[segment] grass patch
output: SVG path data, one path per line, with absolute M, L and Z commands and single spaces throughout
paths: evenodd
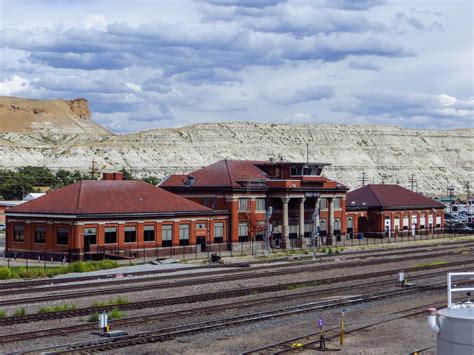
M 94 302 L 88 307 L 101 307 L 115 305 L 117 305 L 126 304 L 130 302 L 125 298 L 121 297 L 117 297 L 119 298 L 104 301 L 100 301 Z
M 49 306 L 41 307 L 38 312 L 39 313 L 46 313 L 57 312 L 61 311 L 74 310 L 76 309 L 76 305 L 74 304 L 61 304 L 63 305 Z
M 19 308 L 14 311 L 13 315 L 16 316 L 23 316 L 27 313 L 26 312 L 25 308 L 21 307 L 23 308 Z
M 432 266 L 439 265 L 447 264 L 449 262 L 445 261 L 432 261 L 434 262 L 430 262 L 420 263 L 416 264 L 415 267 L 428 267 Z
M 306 286 L 303 284 L 291 284 L 293 285 L 288 285 L 287 288 L 288 290 L 292 290 L 304 288 Z
M 0 310 L 0 318 L 2 318 L 6 316 L 6 311 L 1 309 Z
M 78 273 L 94 271 L 119 267 L 119 265 L 116 261 L 105 259 L 107 260 L 80 262 L 74 262 L 64 266 L 46 268 L 39 266 L 29 267 L 27 270 L 24 266 L 19 267 L 19 266 L 7 268 L 8 267 L 0 267 L 0 280 L 20 278 L 29 279 L 51 277 L 61 274 L 65 274 L 73 272 L 78 272 Z

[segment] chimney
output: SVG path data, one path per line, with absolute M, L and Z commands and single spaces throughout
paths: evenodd
M 104 172 L 103 175 L 102 179 L 105 180 L 114 180 L 114 174 L 112 173 L 108 173 Z
M 103 180 L 109 180 L 107 181 L 115 180 L 119 181 L 123 180 L 123 173 L 119 172 L 108 173 L 104 172 L 103 175 Z
M 119 181 L 123 180 L 123 173 L 121 172 L 114 172 L 113 175 L 113 180 L 117 180 Z

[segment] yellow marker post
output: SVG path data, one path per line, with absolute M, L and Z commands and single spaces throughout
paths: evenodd
M 343 345 L 344 341 L 344 320 L 345 310 L 342 310 L 342 312 L 340 318 L 340 345 Z

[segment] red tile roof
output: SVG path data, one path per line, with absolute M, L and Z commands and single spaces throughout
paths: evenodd
M 184 184 L 187 179 L 187 176 L 191 176 L 194 178 L 194 182 L 192 186 L 223 186 L 236 187 L 243 186 L 237 182 L 247 178 L 252 179 L 264 179 L 268 176 L 254 164 L 263 163 L 259 161 L 239 160 L 222 160 L 213 164 L 193 172 L 187 175 L 171 175 L 159 185 L 164 187 L 173 186 L 180 186 Z
M 363 206 L 369 208 L 405 208 L 409 207 L 418 208 L 444 208 L 443 204 L 407 189 L 398 185 L 382 184 L 370 184 L 350 192 L 346 196 L 346 207 L 359 207 Z
M 34 213 L 79 215 L 86 214 L 121 214 L 183 212 L 211 212 L 209 208 L 149 184 L 141 181 L 80 181 L 57 190 L 31 201 L 10 209 L 9 213 Z

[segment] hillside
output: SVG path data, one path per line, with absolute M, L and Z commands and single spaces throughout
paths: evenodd
M 309 144 L 309 160 L 327 162 L 333 165 L 325 169 L 324 174 L 352 187 L 360 185 L 358 179 L 364 171 L 369 182 L 397 182 L 408 187 L 410 175 L 414 174 L 419 191 L 426 193 L 444 193 L 448 182 L 454 185 L 456 193 L 464 192 L 463 185 L 464 181 L 473 181 L 473 163 L 474 129 L 439 131 L 414 130 L 391 126 L 299 125 L 268 124 L 245 122 L 228 122 L 230 123 L 198 124 L 176 129 L 160 129 L 119 136 L 105 134 L 94 137 L 85 132 L 72 134 L 64 133 L 56 140 L 35 132 L 23 133 L 0 133 L 0 167 L 13 168 L 28 165 L 45 166 L 54 169 L 64 168 L 85 171 L 89 170 L 93 159 L 100 170 L 112 170 L 124 167 L 140 176 L 151 175 L 163 177 L 171 173 L 184 173 L 225 158 L 234 159 L 268 159 L 272 157 L 292 161 L 306 161 L 306 144 Z
M 106 129 L 94 123 L 91 119 L 87 100 L 82 98 L 71 100 L 40 100 L 26 99 L 14 97 L 4 97 L 0 96 L 0 132 L 35 133 L 53 136 L 56 134 L 65 134 L 69 135 L 78 134 L 93 134 L 94 136 L 107 135 L 111 134 Z

